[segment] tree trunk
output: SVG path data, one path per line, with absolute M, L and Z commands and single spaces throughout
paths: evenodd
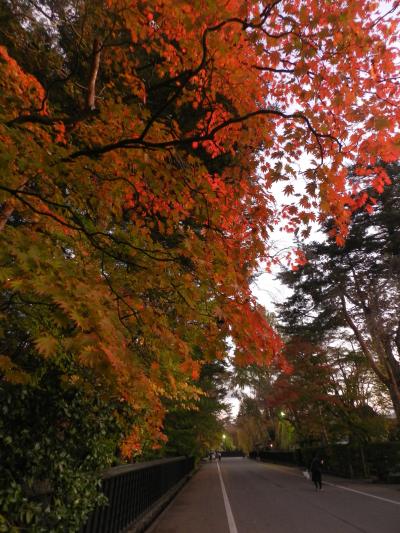
M 396 386 L 396 384 L 392 384 L 394 385 L 389 386 L 389 392 L 393 406 L 397 420 L 397 421 L 400 426 L 400 403 L 399 390 L 399 386 Z
M 385 385 L 389 393 L 397 420 L 400 425 L 400 365 L 394 357 L 390 346 L 389 353 L 387 349 L 387 343 L 385 343 L 386 332 L 382 329 L 383 327 L 378 328 L 376 318 L 368 314 L 364 313 L 366 327 L 369 339 L 366 340 L 363 333 L 353 319 L 348 310 L 346 304 L 346 296 L 343 294 L 341 298 L 344 317 L 347 323 L 353 331 L 360 347 L 367 359 L 372 369 L 381 383 Z
M 93 43 L 92 56 L 91 66 L 90 71 L 88 89 L 86 105 L 89 110 L 95 110 L 96 88 L 96 82 L 99 68 L 100 64 L 100 56 L 102 47 L 100 41 L 96 38 Z

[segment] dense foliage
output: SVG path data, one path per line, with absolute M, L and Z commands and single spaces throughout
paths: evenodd
M 288 367 L 284 370 L 273 366 L 268 368 L 251 367 L 246 371 L 245 382 L 242 375 L 238 383 L 241 388 L 241 406 L 236 422 L 236 427 L 240 445 L 246 452 L 264 449 L 279 449 L 284 450 L 307 446 L 327 445 L 341 442 L 356 444 L 371 442 L 380 442 L 395 437 L 395 425 L 385 417 L 390 411 L 390 399 L 384 389 L 366 363 L 362 353 L 348 348 L 350 343 L 334 347 L 314 344 L 304 337 L 287 338 L 284 352 Z
M 270 408 L 280 409 L 285 415 L 285 420 L 289 422 L 295 431 L 294 439 L 291 445 L 301 445 L 330 444 L 340 442 L 360 443 L 371 441 L 381 441 L 389 438 L 391 426 L 384 416 L 389 413 L 390 401 L 363 357 L 362 352 L 352 349 L 350 341 L 332 348 L 322 344 L 317 345 L 304 338 L 296 336 L 287 341 L 285 352 L 288 362 L 291 366 L 290 372 L 277 371 L 269 394 L 264 397 L 264 402 Z
M 88 397 L 78 386 L 67 382 L 54 367 L 47 370 L 34 386 L 1 383 L 0 392 L 1 407 L 0 436 L 1 473 L 0 478 L 0 530 L 5 532 L 26 530 L 39 533 L 73 531 L 77 530 L 95 504 L 105 503 L 99 491 L 99 480 L 101 472 L 113 461 L 122 430 L 115 422 L 115 408 L 95 397 Z
M 225 363 L 217 361 L 203 365 L 197 384 L 204 393 L 196 404 L 196 410 L 184 409 L 180 406 L 170 406 L 164 421 L 164 430 L 168 439 L 162 452 L 171 455 L 185 455 L 197 457 L 204 457 L 211 450 L 220 450 L 224 428 L 224 419 L 230 411 L 230 407 L 227 402 L 227 386 L 229 382 L 229 374 Z
M 77 391 L 76 420 L 90 414 L 100 400 L 120 427 L 120 452 L 124 458 L 137 457 L 164 444 L 163 422 L 167 409 L 194 408 L 203 395 L 196 383 L 205 364 L 224 359 L 228 352 L 228 338 L 233 339 L 235 364 L 280 362 L 282 343 L 251 294 L 250 283 L 262 260 L 269 265 L 268 236 L 277 223 L 294 232 L 319 216 L 334 216 L 333 234 L 342 241 L 352 210 L 369 206 L 368 195 L 361 194 L 368 183 L 379 190 L 390 180 L 379 161 L 392 161 L 399 157 L 397 60 L 398 22 L 395 2 L 382 14 L 377 3 L 365 0 L 320 1 L 304 0 L 248 1 L 128 0 L 0 0 L 0 282 L 0 366 L 6 398 L 18 397 L 23 389 L 33 406 L 54 397 L 50 368 L 54 365 L 62 391 Z M 36 435 L 26 405 L 17 401 L 7 420 L 20 420 L 28 434 Z M 281 181 L 289 200 L 277 213 L 271 186 Z M 299 197 L 295 189 L 300 156 L 306 161 L 302 176 L 307 188 Z M 7 503 L 5 514 L 9 524 L 21 523 L 18 511 Z M 57 414 L 47 422 L 57 451 Z M 68 469 L 71 477 L 75 468 L 73 438 Z M 347 163 L 357 164 L 357 175 L 348 180 Z M 107 466 L 108 454 L 99 455 L 95 467 Z M 21 483 L 22 498 L 32 499 L 31 490 Z M 50 497 L 56 510 L 58 489 L 54 484 Z M 32 476 L 41 481 L 41 466 Z M 71 481 L 64 494 L 78 486 Z
M 334 345 L 340 339 L 346 338 L 356 346 L 363 359 L 363 364 L 372 372 L 388 393 L 398 420 L 400 420 L 400 323 L 399 318 L 400 294 L 399 290 L 400 244 L 400 191 L 399 166 L 393 165 L 387 169 L 392 181 L 379 196 L 370 191 L 371 213 L 360 210 L 354 213 L 345 245 L 339 248 L 331 239 L 309 244 L 305 250 L 309 262 L 296 271 L 283 273 L 282 279 L 294 292 L 282 307 L 281 316 L 286 330 L 319 341 L 325 340 Z

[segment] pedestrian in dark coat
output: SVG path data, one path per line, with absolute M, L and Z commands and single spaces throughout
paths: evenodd
M 319 455 L 320 454 L 316 454 L 311 463 L 310 468 L 311 474 L 311 478 L 315 485 L 316 490 L 322 490 L 322 469 L 323 461 Z

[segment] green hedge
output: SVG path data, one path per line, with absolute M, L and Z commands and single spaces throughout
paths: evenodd
M 64 381 L 55 373 L 36 387 L 0 382 L 0 456 L 1 460 L 0 485 L 0 532 L 62 533 L 79 531 L 81 525 L 95 506 L 104 503 L 105 499 L 100 490 L 101 473 L 109 467 L 114 457 L 119 435 L 119 429 L 114 419 L 113 406 L 104 403 L 99 398 L 86 396 L 82 390 Z

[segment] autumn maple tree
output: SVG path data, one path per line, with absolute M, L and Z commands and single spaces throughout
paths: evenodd
M 332 232 L 339 243 L 343 239 L 352 210 L 369 205 L 362 189 L 371 184 L 379 191 L 389 179 L 380 162 L 399 158 L 398 103 L 399 98 L 397 48 L 399 23 L 396 1 L 381 11 L 379 3 L 365 0 L 352 1 L 280 0 L 268 2 L 234 0 L 74 1 L 1 0 L 0 51 L 0 131 L 1 153 L 0 213 L 1 315 L 7 340 L 10 316 L 21 341 L 13 350 L 3 341 L 0 365 L 5 381 L 34 388 L 41 365 L 30 363 L 30 356 L 57 366 L 65 382 L 81 388 L 88 395 L 102 393 L 104 399 L 130 405 L 133 422 L 122 438 L 122 452 L 127 458 L 163 440 L 162 427 L 166 400 L 191 407 L 202 391 L 195 384 L 203 364 L 226 356 L 228 336 L 234 340 L 236 364 L 271 361 L 280 357 L 281 342 L 252 295 L 249 284 L 261 263 L 269 265 L 268 236 L 276 224 L 307 232 L 307 224 L 317 217 L 333 216 Z M 270 187 L 281 182 L 289 200 L 278 212 Z M 347 164 L 357 165 L 356 178 L 348 180 Z M 304 194 L 297 195 L 294 186 L 298 179 L 305 183 Z
M 285 420 L 291 424 L 295 431 L 295 441 L 298 446 L 325 445 L 346 441 L 352 444 L 387 439 L 388 432 L 383 414 L 387 408 L 387 398 L 365 361 L 362 353 L 355 351 L 349 343 L 333 347 L 322 341 L 318 346 L 305 337 L 294 336 L 285 343 L 285 355 L 291 366 L 291 372 L 278 371 L 274 373 L 274 379 L 267 394 L 258 394 L 259 400 L 263 401 L 270 413 L 274 408 L 284 413 Z

